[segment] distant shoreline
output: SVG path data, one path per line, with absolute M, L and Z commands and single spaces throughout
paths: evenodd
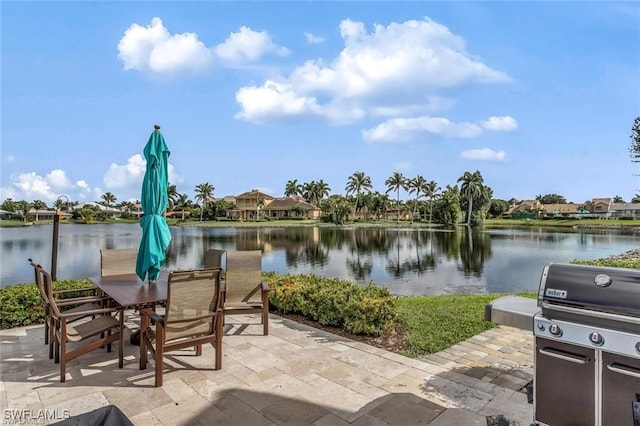
M 238 228 L 255 227 L 302 227 L 315 226 L 345 228 L 354 227 L 417 228 L 422 229 L 441 228 L 441 225 L 422 222 L 397 221 L 392 219 L 372 221 L 357 221 L 339 225 L 312 220 L 282 220 L 251 222 L 230 221 L 226 220 L 214 221 L 181 221 L 174 219 L 167 219 L 168 226 L 201 227 L 234 227 Z M 523 219 L 486 219 L 482 228 L 554 228 L 586 230 L 605 230 L 620 231 L 626 233 L 640 233 L 640 220 L 594 219 L 571 220 L 563 219 L 531 220 Z M 50 220 L 33 222 L 24 222 L 12 220 L 0 220 L 0 228 L 50 225 L 54 222 Z M 91 223 L 79 223 L 74 221 L 62 220 L 59 225 L 74 224 L 92 225 L 99 224 L 138 224 L 139 220 L 110 220 Z M 465 224 L 458 224 L 457 228 L 465 228 Z

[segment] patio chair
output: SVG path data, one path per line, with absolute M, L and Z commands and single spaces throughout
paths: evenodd
M 222 363 L 222 318 L 218 318 L 221 307 L 221 293 L 220 276 L 221 270 L 217 269 L 172 271 L 169 276 L 165 314 L 161 315 L 148 308 L 141 309 L 140 370 L 146 369 L 148 361 L 148 352 L 152 355 L 155 362 L 155 387 L 163 386 L 163 364 L 164 354 L 168 352 L 191 347 L 196 347 L 196 356 L 202 355 L 202 344 L 210 343 L 215 349 L 215 370 L 220 370 Z M 155 321 L 155 332 L 150 324 L 151 320 Z
M 136 265 L 137 249 L 133 248 L 128 248 L 124 249 L 100 249 L 101 263 L 101 275 L 104 276 L 133 274 L 136 272 Z
M 251 251 L 228 251 L 226 261 L 226 276 L 223 288 L 223 312 L 224 316 L 251 313 L 260 313 L 263 326 L 263 334 L 268 336 L 269 303 L 268 299 L 269 289 L 268 285 L 262 281 L 261 250 Z
M 204 257 L 204 268 L 222 268 L 222 257 L 226 250 L 216 249 L 210 249 L 205 252 Z
M 103 308 L 73 313 L 62 310 L 53 294 L 51 284 L 51 276 L 41 265 L 36 265 L 36 270 L 44 283 L 50 303 L 51 313 L 54 323 L 53 327 L 55 336 L 54 345 L 55 362 L 60 364 L 60 382 L 66 382 L 66 366 L 68 362 L 99 348 L 106 346 L 109 353 L 113 342 L 118 342 L 118 352 L 119 368 L 123 368 L 123 339 L 124 321 L 123 310 L 116 308 Z M 77 319 L 91 315 L 91 319 L 81 321 Z
M 47 283 L 43 280 L 42 275 L 38 270 L 39 264 L 30 258 L 29 261 L 34 270 L 35 282 L 40 294 L 45 317 L 44 328 L 44 343 L 49 345 L 49 358 L 53 359 L 54 355 L 55 323 L 52 314 L 51 304 L 49 298 L 49 290 L 57 302 L 58 307 L 67 313 L 83 313 L 97 309 L 109 298 L 96 295 L 96 288 L 92 287 L 88 288 L 61 290 L 54 290 L 46 287 Z M 79 297 L 65 297 L 65 295 L 79 293 L 77 292 L 88 293 L 90 295 Z M 76 319 L 80 319 L 93 315 L 87 314 Z

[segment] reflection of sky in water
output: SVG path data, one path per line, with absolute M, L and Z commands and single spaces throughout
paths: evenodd
M 165 266 L 172 269 L 201 268 L 205 249 L 212 248 L 248 250 L 263 249 L 263 270 L 284 273 L 308 273 L 357 281 L 362 284 L 372 282 L 386 286 L 396 295 L 409 295 L 492 292 L 536 291 L 543 265 L 551 262 L 568 262 L 574 259 L 597 259 L 640 247 L 640 236 L 615 234 L 603 232 L 587 234 L 529 229 L 510 229 L 488 230 L 471 238 L 464 231 L 452 232 L 408 229 L 318 228 L 221 228 L 171 227 L 172 239 Z M 142 229 L 136 224 L 84 225 L 60 224 L 57 271 L 59 279 L 85 277 L 99 273 L 99 249 L 138 247 Z M 33 272 L 26 259 L 31 257 L 49 269 L 51 260 L 52 225 L 0 229 L 1 251 L 0 285 L 33 281 Z

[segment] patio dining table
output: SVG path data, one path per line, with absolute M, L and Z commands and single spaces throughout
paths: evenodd
M 100 276 L 96 276 L 88 278 L 94 285 L 124 308 L 134 308 L 146 305 L 150 305 L 161 304 L 167 300 L 167 287 L 169 272 L 168 270 L 162 270 L 155 282 L 151 283 L 141 281 L 135 273 L 122 275 Z

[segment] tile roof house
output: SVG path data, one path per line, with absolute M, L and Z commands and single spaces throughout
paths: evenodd
M 544 216 L 569 215 L 574 215 L 580 213 L 581 210 L 579 205 L 572 203 L 559 203 L 555 204 L 542 204 L 542 212 Z
M 593 198 L 590 203 L 587 203 L 587 208 L 591 214 L 604 215 L 608 214 L 611 209 L 613 203 L 611 198 Z
M 640 203 L 612 203 L 611 208 L 609 212 L 611 217 L 618 218 L 625 217 L 629 217 L 637 219 L 640 219 Z
M 277 219 L 290 218 L 307 218 L 316 219 L 320 216 L 321 210 L 314 205 L 305 201 L 303 197 L 297 196 L 291 197 L 277 198 L 262 209 L 267 212 L 268 217 Z
M 253 190 L 241 194 L 235 197 L 235 207 L 227 212 L 227 216 L 231 219 L 244 221 L 249 220 L 256 220 L 261 211 L 262 211 L 276 198 L 256 189 L 251 189 Z M 259 205 L 261 201 L 264 205 Z

